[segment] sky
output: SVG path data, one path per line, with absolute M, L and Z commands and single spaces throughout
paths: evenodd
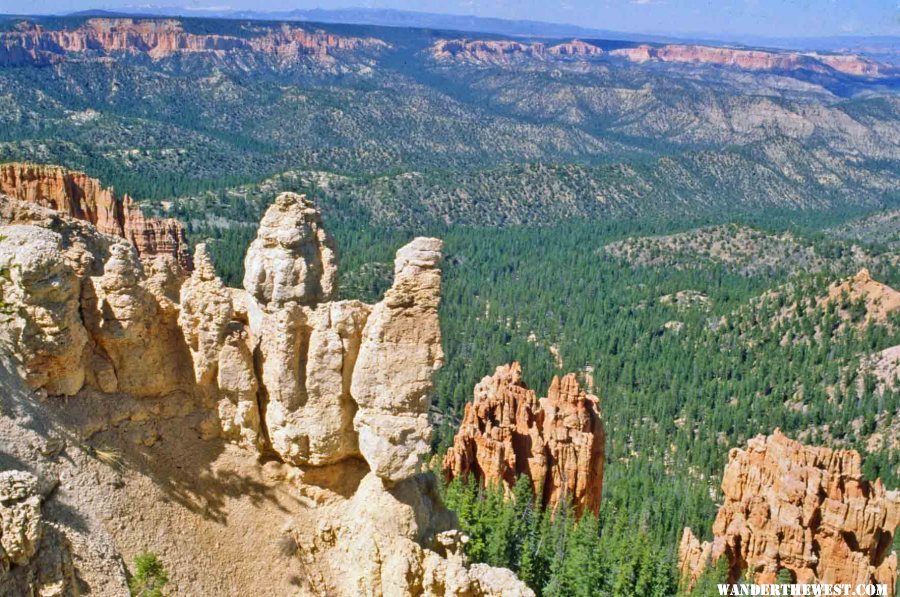
M 242 9 L 281 11 L 293 9 L 367 7 L 544 21 L 619 31 L 655 33 L 701 33 L 774 37 L 803 37 L 849 35 L 900 35 L 900 0 L 0 0 L 0 13 L 63 13 L 92 8 L 121 9 L 137 5 L 176 6 L 219 10 Z

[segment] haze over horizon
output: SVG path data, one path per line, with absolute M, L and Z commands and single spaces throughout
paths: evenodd
M 116 10 L 143 10 L 157 6 L 161 9 L 179 8 L 216 13 L 245 10 L 264 12 L 318 9 L 329 10 L 353 8 L 405 10 L 453 15 L 539 21 L 626 32 L 663 34 L 778 37 L 881 36 L 900 35 L 900 9 L 894 0 L 873 0 L 862 2 L 851 0 L 724 0 L 718 3 L 707 0 L 605 0 L 599 3 L 588 0 L 565 0 L 557 6 L 549 6 L 538 0 L 511 2 L 504 0 L 423 0 L 415 2 L 411 0 L 263 0 L 215 0 L 189 1 L 184 4 L 164 3 L 139 4 L 131 0 L 1 0 L 0 13 L 37 14 L 62 14 L 93 9 Z

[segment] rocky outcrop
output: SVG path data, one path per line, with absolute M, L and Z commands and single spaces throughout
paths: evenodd
M 181 286 L 179 324 L 191 355 L 195 380 L 200 389 L 209 394 L 216 403 L 218 416 L 224 436 L 256 450 L 262 450 L 264 446 L 261 430 L 261 421 L 257 396 L 259 388 L 253 357 L 253 346 L 249 332 L 244 324 L 236 318 L 232 290 L 227 288 L 217 276 L 204 244 L 199 244 L 195 251 L 195 269 L 190 278 Z
M 3 198 L 8 222 L 53 221 L 58 232 L 26 224 L 6 225 L 0 251 L 0 266 L 10 272 L 9 284 L 3 284 L 4 301 L 19 314 L 8 340 L 24 362 L 31 385 L 53 394 L 73 395 L 86 386 L 108 393 L 118 391 L 137 396 L 162 396 L 179 389 L 194 389 L 202 399 L 217 403 L 223 432 L 261 449 L 265 433 L 271 449 L 289 463 L 323 465 L 362 455 L 380 477 L 394 482 L 416 473 L 429 446 L 431 427 L 427 418 L 432 373 L 442 362 L 437 312 L 440 289 L 440 240 L 419 238 L 397 252 L 394 284 L 383 301 L 373 306 L 356 301 L 329 301 L 336 291 L 336 259 L 333 244 L 310 200 L 285 192 L 269 208 L 246 258 L 245 290 L 227 289 L 215 274 L 204 245 L 198 246 L 196 271 L 182 284 L 164 268 L 142 267 L 132 246 L 65 218 L 53 219 L 46 211 Z
M 181 224 L 175 219 L 146 218 L 135 201 L 128 195 L 116 196 L 112 188 L 102 187 L 99 181 L 81 172 L 67 170 L 61 167 L 21 163 L 0 163 L 0 192 L 13 198 L 56 210 L 94 225 L 99 232 L 125 238 L 134 245 L 142 258 L 160 255 L 172 255 L 184 269 L 191 270 L 191 261 L 189 247 Z
M 622 57 L 634 62 L 643 63 L 654 59 L 661 62 L 688 63 L 734 67 L 756 71 L 782 71 L 786 72 L 804 70 L 823 73 L 836 72 L 847 75 L 873 78 L 890 75 L 894 72 L 891 67 L 861 56 L 849 54 L 837 54 L 829 55 L 783 51 L 756 50 L 683 44 L 674 44 L 657 47 L 645 45 L 617 49 L 610 52 L 612 56 Z
M 440 296 L 440 270 L 442 241 L 432 238 L 418 238 L 396 252 L 394 282 L 382 301 L 373 307 L 362 335 L 362 340 L 352 377 L 351 390 L 359 408 L 354 418 L 354 427 L 359 435 L 359 449 L 375 473 L 389 481 L 404 479 L 418 472 L 423 457 L 430 451 L 431 427 L 427 416 L 434 372 L 443 362 L 438 312 Z
M 28 386 L 44 395 L 72 395 L 91 403 L 158 403 L 130 414 L 109 417 L 139 423 L 171 409 L 190 414 L 199 441 L 222 437 L 259 455 L 276 456 L 303 497 L 330 493 L 319 485 L 347 486 L 325 500 L 312 500 L 318 526 L 314 533 L 298 531 L 298 552 L 311 570 L 321 571 L 314 593 L 326 595 L 534 595 L 511 572 L 482 565 L 468 566 L 458 546 L 465 540 L 454 528 L 456 518 L 442 506 L 433 475 L 420 472 L 432 433 L 427 414 L 434 370 L 443 362 L 439 324 L 441 240 L 418 237 L 396 253 L 394 282 L 381 302 L 334 301 L 336 261 L 331 242 L 312 203 L 302 195 L 280 194 L 268 211 L 248 255 L 246 289 L 228 289 L 216 275 L 204 244 L 196 248 L 196 268 L 185 281 L 165 269 L 173 260 L 141 264 L 134 247 L 123 238 L 101 233 L 92 224 L 35 204 L 0 195 L 0 299 L 8 325 L 0 326 L 0 346 L 22 366 Z M 589 400 L 565 379 L 555 383 L 543 415 L 557 432 L 568 429 L 561 421 L 579 421 Z M 560 471 L 560 484 L 580 470 L 574 445 L 582 437 L 574 431 L 572 437 L 548 439 L 547 453 Z M 28 531 L 8 550 L 16 562 L 25 560 L 40 536 Z M 553 490 L 581 494 L 583 481 Z M 149 450 L 158 436 L 149 441 L 142 428 L 139 445 Z M 26 593 L 36 588 L 31 574 L 23 586 Z M 190 482 L 175 495 L 193 494 Z M 97 424 L 89 420 L 90 433 L 97 433 Z
M 64 60 L 71 54 L 100 58 L 121 54 L 145 55 L 155 61 L 179 54 L 206 54 L 220 56 L 227 54 L 253 52 L 272 57 L 282 63 L 291 63 L 307 57 L 320 61 L 328 60 L 334 53 L 344 50 L 375 49 L 386 47 L 385 43 L 377 39 L 342 36 L 285 25 L 278 27 L 243 27 L 246 35 L 194 33 L 185 30 L 181 22 L 175 19 L 162 19 L 94 18 L 73 29 L 49 29 L 24 20 L 14 31 L 0 32 L 0 65 L 49 64 Z
M 642 44 L 634 47 L 619 48 L 608 52 L 612 56 L 625 58 L 632 62 L 643 63 L 650 61 L 655 57 L 655 52 L 653 47 L 646 44 Z
M 0 573 L 8 572 L 11 565 L 25 565 L 36 553 L 43 531 L 41 515 L 41 499 L 37 489 L 37 479 L 31 474 L 21 471 L 2 471 L 0 475 L 0 548 Z
M 501 484 L 510 490 L 520 474 L 531 478 L 535 495 L 540 496 L 543 506 L 553 508 L 563 501 L 569 499 L 577 513 L 588 511 L 598 514 L 601 500 L 605 447 L 605 432 L 597 398 L 581 389 L 574 373 L 552 379 L 547 398 L 540 398 L 522 382 L 519 363 L 498 367 L 494 375 L 486 377 L 475 386 L 473 402 L 467 403 L 461 427 L 443 461 L 443 472 L 448 479 L 472 475 L 484 484 Z
M 515 58 L 534 57 L 542 57 L 545 52 L 545 44 L 500 40 L 469 40 L 456 39 L 452 40 L 440 40 L 431 47 L 430 54 L 435 60 L 462 60 L 475 62 L 496 63 L 503 63 Z
M 819 298 L 818 302 L 822 305 L 835 304 L 842 310 L 855 303 L 859 303 L 864 309 L 864 315 L 861 325 L 871 322 L 884 322 L 894 313 L 900 310 L 900 292 L 872 278 L 868 269 L 864 268 L 853 276 L 835 283 L 829 287 L 827 295 Z
M 700 543 L 689 528 L 684 530 L 679 553 L 680 571 L 689 585 L 708 567 L 724 556 L 728 565 L 729 582 L 735 582 L 742 574 L 758 583 L 773 583 L 780 569 L 788 569 L 797 583 L 884 583 L 892 594 L 897 578 L 897 558 L 891 551 L 893 537 L 900 519 L 900 492 L 885 490 L 880 480 L 868 481 L 861 476 L 861 456 L 855 451 L 806 446 L 789 439 L 777 431 L 771 436 L 759 436 L 749 441 L 746 449 L 732 449 L 722 480 L 724 499 L 713 526 L 714 541 Z
M 480 564 L 469 566 L 462 552 L 465 536 L 454 528 L 455 516 L 443 507 L 438 494 L 436 481 L 432 475 L 420 475 L 405 480 L 386 490 L 376 475 L 370 473 L 361 482 L 355 494 L 340 514 L 320 524 L 312 537 L 301 538 L 301 542 L 322 553 L 325 563 L 324 593 L 352 597 L 359 595 L 394 595 L 524 597 L 535 595 L 511 571 Z
M 755 71 L 790 72 L 802 70 L 819 73 L 837 73 L 857 77 L 878 78 L 897 74 L 892 67 L 862 56 L 851 54 L 825 54 L 767 50 L 756 50 L 686 44 L 674 44 L 661 46 L 641 45 L 619 48 L 607 52 L 611 56 L 626 59 L 631 62 L 644 63 L 651 61 L 726 66 Z M 452 60 L 488 64 L 505 64 L 515 60 L 561 58 L 589 59 L 607 55 L 601 47 L 576 39 L 550 46 L 537 42 L 524 42 L 508 40 L 482 40 L 444 39 L 434 43 L 430 49 L 430 55 L 439 62 Z
M 579 56 L 583 57 L 600 56 L 605 54 L 601 47 L 579 40 L 575 39 L 568 42 L 561 43 L 547 48 L 548 54 L 562 56 Z
M 434 59 L 442 61 L 454 60 L 481 63 L 503 64 L 514 60 L 526 58 L 572 57 L 585 58 L 604 55 L 602 48 L 577 39 L 550 46 L 537 42 L 522 42 L 506 40 L 471 40 L 455 39 L 453 40 L 440 40 L 431 47 L 430 54 Z
M 78 595 L 78 588 L 69 546 L 47 524 L 42 515 L 42 497 L 37 477 L 25 471 L 0 471 L 0 593 L 7 595 Z
M 314 305 L 331 299 L 336 291 L 337 266 L 333 240 L 324 229 L 318 212 L 311 203 L 294 194 L 282 194 L 265 214 L 260 224 L 256 238 L 249 247 L 245 261 L 244 287 L 264 310 L 271 312 L 291 303 L 302 305 Z

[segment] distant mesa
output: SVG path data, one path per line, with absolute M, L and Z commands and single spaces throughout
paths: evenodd
M 657 60 L 662 62 L 687 63 L 728 66 L 757 71 L 785 71 L 808 70 L 816 72 L 827 72 L 831 70 L 847 75 L 866 77 L 882 77 L 893 73 L 891 67 L 862 56 L 851 54 L 840 54 L 828 55 L 824 54 L 742 49 L 685 44 L 673 44 L 660 47 L 642 45 L 637 47 L 613 50 L 610 55 L 623 57 L 634 62 L 646 62 L 650 60 Z
M 456 39 L 438 41 L 431 48 L 431 56 L 438 60 L 457 60 L 473 62 L 502 63 L 521 58 L 578 57 L 600 56 L 605 53 L 603 49 L 597 46 L 577 39 L 555 45 L 550 45 L 536 42 L 532 43 L 507 40 L 469 40 Z
M 827 54 L 769 50 L 758 50 L 685 44 L 674 44 L 659 46 L 645 44 L 605 51 L 598 45 L 576 39 L 553 45 L 543 43 L 506 40 L 481 40 L 447 39 L 436 42 L 431 49 L 432 58 L 443 61 L 452 60 L 480 63 L 507 63 L 517 59 L 590 58 L 608 55 L 641 64 L 651 62 L 709 65 L 740 68 L 746 70 L 780 72 L 806 71 L 822 73 L 837 73 L 858 77 L 876 78 L 895 75 L 896 71 L 890 66 L 856 54 Z
M 248 52 L 264 54 L 290 64 L 305 57 L 328 62 L 337 51 L 387 47 L 386 43 L 378 39 L 348 37 L 286 25 L 278 27 L 245 27 L 246 36 L 222 34 L 202 34 L 185 31 L 179 19 L 92 18 L 75 29 L 49 29 L 24 20 L 14 31 L 0 32 L 0 66 L 32 64 L 45 65 L 65 60 L 68 55 L 86 55 L 100 59 L 120 54 L 144 55 L 156 60 L 179 54 L 203 53 L 220 56 L 237 52 Z

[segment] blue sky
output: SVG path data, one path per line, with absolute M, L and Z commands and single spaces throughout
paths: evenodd
M 663 33 L 718 33 L 778 37 L 852 35 L 900 35 L 900 0 L 346 0 L 0 0 L 0 12 L 31 13 L 66 12 L 91 8 L 120 8 L 137 5 L 182 6 L 194 8 L 274 10 L 359 7 L 386 8 L 567 23 L 612 30 Z

